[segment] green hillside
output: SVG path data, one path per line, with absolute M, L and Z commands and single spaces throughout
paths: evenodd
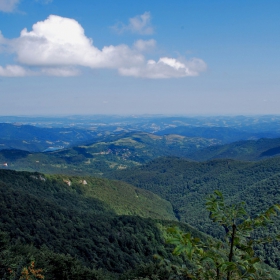
M 45 279 L 118 279 L 120 275 L 124 275 L 122 279 L 129 279 L 130 270 L 134 270 L 133 275 L 146 266 L 154 269 L 158 266 L 153 257 L 156 254 L 173 259 L 171 255 L 171 248 L 165 247 L 163 235 L 161 228 L 178 222 L 157 220 L 146 217 L 169 219 L 175 219 L 170 212 L 170 204 L 150 193 L 122 183 L 113 181 L 86 177 L 46 176 L 39 173 L 20 172 L 7 170 L 0 170 L 0 267 L 0 273 L 1 279 L 7 279 L 3 276 L 8 273 L 8 268 L 19 270 L 34 260 L 37 267 L 44 268 Z M 186 224 L 181 226 L 185 231 L 189 231 L 198 236 L 204 238 L 204 235 Z M 158 271 L 165 268 L 157 267 Z
M 278 156 L 280 155 L 280 138 L 270 139 L 263 139 L 256 140 L 240 141 L 224 145 L 220 145 L 208 147 L 200 150 L 193 153 L 188 156 L 191 159 L 198 161 L 203 161 L 220 158 L 229 159 L 253 161 L 260 160 L 271 157 Z
M 46 177 L 51 180 L 55 179 L 68 185 L 74 186 L 82 193 L 83 197 L 90 198 L 94 198 L 100 200 L 113 210 L 118 215 L 134 215 L 146 218 L 160 219 L 165 220 L 176 220 L 171 204 L 157 195 L 147 190 L 137 188 L 124 182 L 108 180 L 109 179 L 102 179 L 91 177 L 68 177 L 63 175 L 51 176 Z
M 122 182 L 90 177 L 72 177 L 61 175 L 43 175 L 39 173 L 18 172 L 7 170 L 0 170 L 0 182 L 7 184 L 12 184 L 20 190 L 24 189 L 25 193 L 36 194 L 36 196 L 52 200 L 57 200 L 57 203 L 62 206 L 64 202 L 58 199 L 59 196 L 65 197 L 64 201 L 68 203 L 72 203 L 72 207 L 85 208 L 84 210 L 91 212 L 91 208 L 90 201 L 96 202 L 96 204 L 101 205 L 111 213 L 119 215 L 135 215 L 147 218 L 173 220 L 177 220 L 174 216 L 171 204 L 153 193 Z M 68 196 L 70 201 L 66 201 Z

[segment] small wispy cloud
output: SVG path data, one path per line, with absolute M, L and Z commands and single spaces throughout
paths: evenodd
M 140 67 L 120 68 L 119 73 L 124 76 L 130 76 L 144 78 L 155 79 L 178 78 L 190 76 L 198 76 L 199 74 L 207 69 L 207 65 L 202 59 L 194 58 L 188 61 L 181 61 L 177 59 L 166 57 L 161 57 L 157 62 L 153 60 L 148 60 L 146 64 Z
M 58 76 L 63 77 L 76 76 L 80 74 L 80 71 L 77 69 L 70 67 L 49 67 L 47 68 L 43 68 L 41 69 L 41 73 L 44 74 L 51 76 Z
M 154 33 L 154 29 L 152 25 L 151 24 L 151 17 L 150 12 L 146 12 L 141 15 L 138 15 L 134 17 L 129 19 L 129 23 L 125 24 L 121 22 L 117 23 L 113 28 L 117 33 L 129 32 L 144 35 L 150 35 Z
M 5 67 L 1 67 L 0 65 L 0 76 L 7 77 L 20 77 L 27 76 L 28 74 L 26 70 L 22 67 L 17 65 L 8 65 Z
M 53 0 L 37 0 L 35 1 L 43 4 L 49 4 L 53 2 Z
M 134 48 L 141 52 L 148 51 L 154 49 L 156 45 L 156 41 L 153 39 L 148 40 L 144 40 L 140 39 L 141 40 L 137 40 L 134 44 Z
M 17 6 L 20 1 L 21 0 L 0 0 L 0 11 L 5 12 L 13 12 L 15 10 Z

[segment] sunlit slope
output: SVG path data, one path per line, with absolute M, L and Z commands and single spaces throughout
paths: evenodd
M 54 201 L 59 197 L 70 198 L 66 203 L 73 203 L 73 207 L 80 204 L 88 211 L 92 211 L 88 200 L 92 200 L 97 202 L 97 204 L 102 204 L 105 208 L 118 215 L 135 215 L 148 218 L 172 220 L 176 220 L 172 208 L 171 204 L 157 195 L 146 190 L 140 189 L 126 183 L 105 179 L 89 177 L 72 177 L 61 175 L 43 175 L 38 173 L 18 172 L 7 170 L 0 170 L 0 182 L 14 184 L 19 190 L 23 190 L 31 194 Z
M 114 208 L 121 212 L 127 212 L 127 208 L 131 210 L 132 205 L 119 205 L 115 203 L 112 207 L 103 201 L 95 198 L 89 192 L 90 184 L 102 185 L 99 192 L 104 188 L 109 187 L 109 182 L 100 180 L 85 185 L 73 182 L 69 187 L 69 182 L 64 182 L 62 178 L 46 177 L 43 174 L 2 170 L 0 174 L 0 188 L 1 198 L 0 209 L 1 213 L 0 220 L 1 231 L 7 232 L 12 241 L 18 244 L 31 244 L 39 249 L 43 246 L 56 253 L 68 254 L 80 260 L 89 267 L 94 267 L 116 272 L 124 272 L 140 264 L 149 262 L 153 260 L 153 254 L 166 254 L 163 244 L 163 237 L 155 221 L 137 216 L 116 215 Z M 119 191 L 112 188 L 111 192 L 112 198 Z M 145 211 L 146 203 L 143 199 L 141 203 L 143 207 L 142 215 Z M 122 195 L 127 198 L 134 199 L 127 194 Z M 169 216 L 164 211 L 163 216 Z M 154 202 L 156 206 L 160 207 L 158 203 Z M 148 210 L 147 215 L 152 216 Z M 114 187 L 118 189 L 118 183 Z M 133 212 L 137 215 L 137 209 Z
M 171 204 L 157 195 L 149 191 L 135 187 L 124 182 L 90 177 L 79 177 L 75 176 L 69 177 L 62 175 L 53 175 L 47 177 L 51 179 L 54 178 L 60 182 L 62 181 L 68 185 L 78 187 L 83 196 L 100 200 L 113 210 L 117 215 L 135 215 L 147 218 L 170 220 L 176 220 Z

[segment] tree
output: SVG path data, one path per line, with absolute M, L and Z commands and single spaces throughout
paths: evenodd
M 267 224 L 272 222 L 271 218 L 277 214 L 277 210 L 280 210 L 280 204 L 272 205 L 268 210 L 252 219 L 247 213 L 245 209 L 244 203 L 229 205 L 225 204 L 222 192 L 216 191 L 208 197 L 206 203 L 206 208 L 210 213 L 209 218 L 224 228 L 225 233 L 223 241 L 210 238 L 205 241 L 192 237 L 190 233 L 184 233 L 178 227 L 169 228 L 167 242 L 176 246 L 173 252 L 176 255 L 185 254 L 187 258 L 191 261 L 192 267 L 180 269 L 180 274 L 192 279 L 214 280 L 265 279 L 271 279 L 268 272 L 259 269 L 259 264 L 261 260 L 255 255 L 254 248 L 255 244 L 272 241 L 273 237 L 256 241 L 253 237 L 253 232 L 258 228 L 267 226 Z
M 43 274 L 43 269 L 40 268 L 38 269 L 35 268 L 35 262 L 33 261 L 31 261 L 30 265 L 22 268 L 19 266 L 15 269 L 14 270 L 10 268 L 8 270 L 10 275 L 9 279 L 14 280 L 14 279 L 25 280 L 30 280 L 43 279 L 45 278 Z M 19 271 L 18 272 L 19 267 L 21 271 Z M 19 273 L 20 272 L 20 275 L 18 275 Z

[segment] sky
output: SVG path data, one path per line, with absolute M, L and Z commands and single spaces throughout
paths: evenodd
M 0 0 L 0 115 L 64 115 L 117 114 L 126 115 L 137 114 L 196 115 L 249 115 L 280 114 L 280 0 L 178 0 L 174 1 L 90 0 Z

